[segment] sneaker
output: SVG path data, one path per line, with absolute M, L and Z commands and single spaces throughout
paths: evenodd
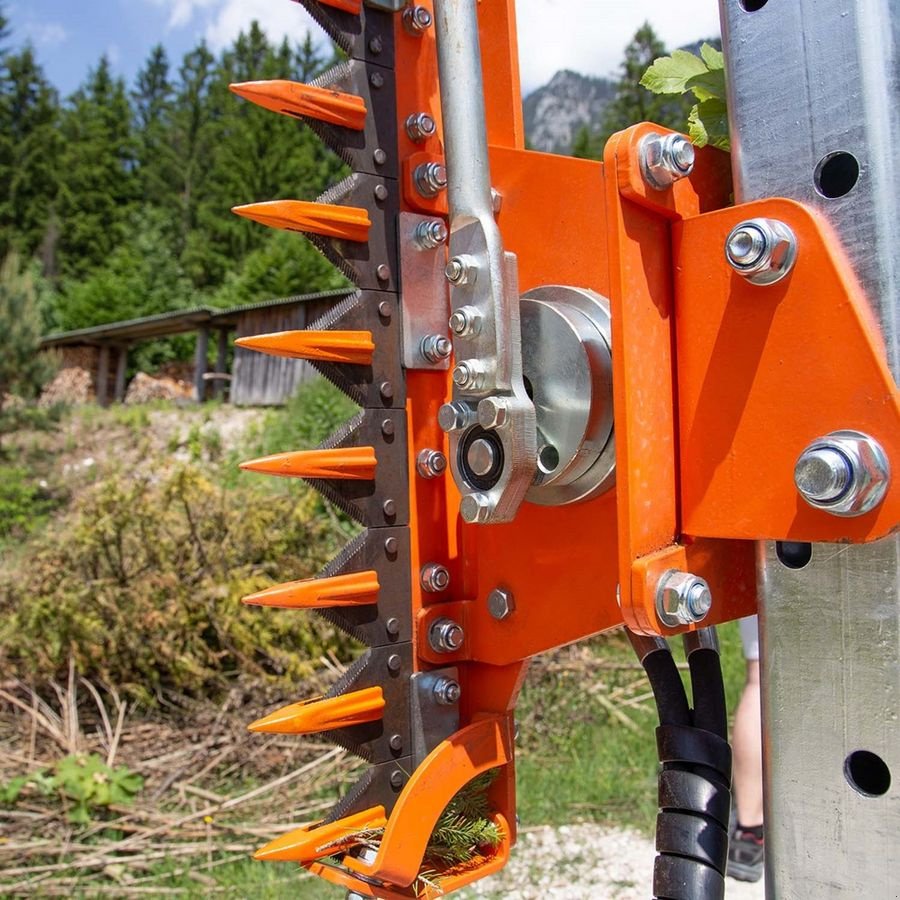
M 737 880 L 748 882 L 756 882 L 761 879 L 764 869 L 764 840 L 762 836 L 758 836 L 752 831 L 738 827 L 732 832 L 729 848 L 727 868 L 727 875 Z

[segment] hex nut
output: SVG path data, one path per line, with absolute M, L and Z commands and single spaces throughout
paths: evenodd
M 661 621 L 671 627 L 676 627 L 698 623 L 706 617 L 712 606 L 712 596 L 708 583 L 703 579 L 693 574 L 676 570 L 669 570 L 659 579 L 656 598 L 657 612 Z
M 465 254 L 452 257 L 448 262 L 445 268 L 445 274 L 446 278 L 452 285 L 457 286 L 469 285 L 474 284 L 477 279 L 478 267 L 477 261 L 471 255 Z
M 496 620 L 501 621 L 510 616 L 515 611 L 515 602 L 512 592 L 502 588 L 495 588 L 488 595 L 487 603 L 490 614 Z
M 451 619 L 445 617 L 434 620 L 429 630 L 429 644 L 436 653 L 453 653 L 460 649 L 464 641 L 464 630 L 460 624 Z
M 422 567 L 420 575 L 420 583 L 423 589 L 429 593 L 438 593 L 446 590 L 450 584 L 450 573 L 446 567 L 438 563 L 429 563 Z
M 439 477 L 446 471 L 447 465 L 447 459 L 443 452 L 434 449 L 426 448 L 419 452 L 417 459 L 417 471 L 420 476 L 427 479 L 431 479 Z
M 641 171 L 645 182 L 654 190 L 665 190 L 677 181 L 691 174 L 695 160 L 695 152 L 692 143 L 681 134 L 662 135 L 653 133 L 646 136 L 642 141 L 639 148 Z
M 875 439 L 863 433 L 850 430 L 842 430 L 830 434 L 813 442 L 800 455 L 794 471 L 795 484 L 800 494 L 810 506 L 837 516 L 852 517 L 863 515 L 875 509 L 883 500 L 890 483 L 890 463 L 882 447 Z M 829 494 L 827 470 L 838 463 L 841 458 L 846 462 L 846 482 L 840 490 L 842 480 L 839 465 L 834 476 L 833 489 Z M 821 468 L 826 468 L 826 475 L 822 478 Z
M 461 689 L 460 685 L 456 680 L 449 678 L 440 678 L 435 684 L 433 690 L 433 695 L 436 701 L 439 705 L 448 706 L 458 703 L 461 696 Z
M 726 239 L 725 254 L 730 266 L 752 284 L 762 286 L 774 284 L 788 275 L 796 262 L 797 252 L 797 241 L 792 229 L 786 224 L 775 219 L 757 218 L 742 222 L 733 228 Z

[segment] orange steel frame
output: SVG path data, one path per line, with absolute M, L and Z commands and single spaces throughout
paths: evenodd
M 332 882 L 372 897 L 432 896 L 412 889 L 433 825 L 456 791 L 479 772 L 501 767 L 490 797 L 506 837 L 497 854 L 442 881 L 446 892 L 501 867 L 515 838 L 512 712 L 530 656 L 625 623 L 642 634 L 677 634 L 658 620 L 655 598 L 658 577 L 669 568 L 690 571 L 709 581 L 716 602 L 703 626 L 740 618 L 757 610 L 753 542 L 760 539 L 863 542 L 885 535 L 899 519 L 900 493 L 894 488 L 878 510 L 856 519 L 839 519 L 806 507 L 790 481 L 794 459 L 811 440 L 830 430 L 852 426 L 875 436 L 894 459 L 900 457 L 900 404 L 865 300 L 826 225 L 811 212 L 789 201 L 771 200 L 732 208 L 728 156 L 714 149 L 699 150 L 694 174 L 664 191 L 648 190 L 639 171 L 638 142 L 657 127 L 644 124 L 612 137 L 603 164 L 525 151 L 513 0 L 493 0 L 478 4 L 493 184 L 504 198 L 498 220 L 507 249 L 518 255 L 521 290 L 555 282 L 590 288 L 611 299 L 618 486 L 604 497 L 557 509 L 525 504 L 512 524 L 486 527 L 462 525 L 453 480 L 416 478 L 415 456 L 423 447 L 447 447 L 436 414 L 450 394 L 447 372 L 408 372 L 409 457 L 413 573 L 428 561 L 443 561 L 452 572 L 452 600 L 434 600 L 412 579 L 418 667 L 460 665 L 463 729 L 436 748 L 410 779 L 399 798 L 373 863 L 347 857 L 342 871 L 313 858 L 303 865 Z M 722 247 L 732 226 L 754 216 L 775 216 L 792 226 L 802 249 L 793 275 L 775 287 L 755 288 L 727 267 Z M 434 36 L 412 39 L 397 22 L 398 121 L 424 110 L 441 123 Z M 443 158 L 439 135 L 422 147 L 410 142 L 400 125 L 404 209 L 446 215 L 446 200 L 424 200 L 413 188 L 410 174 L 419 160 Z M 459 654 L 434 654 L 425 638 L 431 622 L 448 615 L 463 624 L 467 639 Z M 498 622 L 489 615 L 484 598 L 498 585 L 513 591 L 516 614 Z

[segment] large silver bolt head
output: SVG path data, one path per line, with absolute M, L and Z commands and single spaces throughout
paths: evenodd
M 491 442 L 483 438 L 478 438 L 469 445 L 466 456 L 466 462 L 471 472 L 480 477 L 486 476 L 494 469 L 496 462 L 496 450 Z
M 797 255 L 797 244 L 795 235 L 787 224 L 773 219 L 758 218 L 743 222 L 734 227 L 726 239 L 725 252 L 729 265 L 752 284 L 764 286 L 776 283 L 788 275 L 793 268 Z
M 425 335 L 420 344 L 420 351 L 425 360 L 431 363 L 437 364 L 446 361 L 452 353 L 453 348 L 451 342 L 446 336 L 437 334 Z
M 439 477 L 446 471 L 447 465 L 447 459 L 443 452 L 434 449 L 426 448 L 421 451 L 418 455 L 416 468 L 419 475 L 424 478 L 431 479 Z
M 413 5 L 404 10 L 402 19 L 404 26 L 408 32 L 416 36 L 421 36 L 431 27 L 433 19 L 431 12 L 425 6 Z
M 656 604 L 659 617 L 667 626 L 674 627 L 699 623 L 706 617 L 712 607 L 712 596 L 708 583 L 703 579 L 693 574 L 676 570 L 668 570 L 660 579 L 657 586 Z
M 890 465 L 884 450 L 876 440 L 860 432 L 846 430 L 835 432 L 813 442 L 800 455 L 794 469 L 794 480 L 799 493 L 810 506 L 838 516 L 851 517 L 867 514 L 882 502 L 890 483 Z
M 463 497 L 460 504 L 460 514 L 464 521 L 469 524 L 481 524 L 486 523 L 490 519 L 494 506 L 487 494 L 480 493 L 468 494 Z
M 452 257 L 445 268 L 445 275 L 448 281 L 455 286 L 460 286 L 474 284 L 477 278 L 478 267 L 477 262 L 473 257 L 467 254 Z
M 450 706 L 459 702 L 461 695 L 461 686 L 457 681 L 451 678 L 440 678 L 435 684 L 433 690 L 433 695 L 436 701 L 439 705 Z
M 424 591 L 431 593 L 438 593 L 448 589 L 450 582 L 450 575 L 448 569 L 443 565 L 436 563 L 428 563 L 422 569 L 420 575 L 420 582 Z
M 466 404 L 458 401 L 454 401 L 441 406 L 438 415 L 438 424 L 445 433 L 463 430 L 473 424 L 475 420 L 475 411 Z
M 450 318 L 449 322 L 449 326 L 453 333 L 461 337 L 479 333 L 480 332 L 483 319 L 482 313 L 475 307 L 467 305 L 459 308 Z
M 440 219 L 420 221 L 416 227 L 414 234 L 414 239 L 417 246 L 423 250 L 432 250 L 446 243 L 449 234 L 446 223 Z
M 502 397 L 489 397 L 480 401 L 478 405 L 478 422 L 480 426 L 486 429 L 493 429 L 503 427 L 508 420 L 509 414 L 509 405 L 507 399 Z
M 466 360 L 459 363 L 454 369 L 452 375 L 453 380 L 457 387 L 464 390 L 477 390 L 481 388 L 484 382 L 485 372 L 485 366 L 478 360 Z
M 496 620 L 501 621 L 511 615 L 515 609 L 514 596 L 510 591 L 500 588 L 496 588 L 489 593 L 487 601 L 488 609 L 491 616 Z
M 406 132 L 410 139 L 416 143 L 421 143 L 436 133 L 436 124 L 434 119 L 428 113 L 422 112 L 410 114 L 405 123 Z
M 429 644 L 436 653 L 450 653 L 455 652 L 461 648 L 465 637 L 463 628 L 460 624 L 449 618 L 440 618 L 433 622 L 429 631 Z
M 695 151 L 691 142 L 681 134 L 662 135 L 658 134 L 650 134 L 645 137 L 641 143 L 639 152 L 642 174 L 647 184 L 653 189 L 664 190 L 679 180 L 691 174 L 695 161 Z
M 447 187 L 447 171 L 445 165 L 435 162 L 429 162 L 419 165 L 414 171 L 414 182 L 417 190 L 423 197 L 432 198 L 436 196 Z

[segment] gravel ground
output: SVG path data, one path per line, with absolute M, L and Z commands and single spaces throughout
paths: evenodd
M 598 825 L 582 824 L 557 828 L 545 827 L 521 832 L 509 864 L 501 873 L 476 884 L 459 896 L 471 900 L 482 897 L 491 900 L 569 900 L 646 900 L 651 896 L 652 869 L 655 852 L 651 842 L 635 832 L 606 829 Z M 750 884 L 727 879 L 726 900 L 764 900 L 763 883 Z

